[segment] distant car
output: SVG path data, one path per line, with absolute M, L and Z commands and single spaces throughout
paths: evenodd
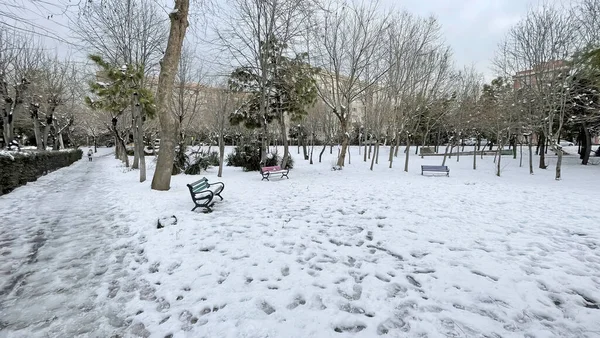
M 463 141 L 463 145 L 468 146 L 473 146 L 477 144 L 477 139 L 473 138 L 468 138 Z
M 575 145 L 574 142 L 564 140 L 560 140 L 559 143 L 559 145 L 563 147 L 568 146 L 573 146 Z

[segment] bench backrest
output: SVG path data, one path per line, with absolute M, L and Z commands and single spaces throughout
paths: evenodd
M 190 184 L 188 184 L 188 186 L 192 192 L 196 193 L 206 189 L 209 187 L 208 179 L 205 177 L 203 177 L 203 178 L 197 181 Z
M 269 167 L 262 167 L 261 170 L 263 172 L 273 171 L 277 171 L 281 170 L 281 167 L 279 166 L 271 166 Z
M 448 167 L 447 166 L 435 165 L 422 165 L 422 169 L 425 170 L 432 170 L 447 171 L 448 169 Z

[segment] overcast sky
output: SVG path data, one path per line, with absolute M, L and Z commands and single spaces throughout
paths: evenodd
M 381 4 L 384 9 L 394 8 L 405 9 L 409 12 L 423 16 L 434 15 L 442 25 L 443 33 L 448 44 L 452 47 L 457 68 L 458 67 L 473 65 L 484 75 L 487 81 L 491 80 L 494 74 L 491 64 L 497 45 L 504 37 L 508 29 L 527 13 L 531 7 L 539 5 L 541 0 L 381 0 Z M 34 19 L 35 24 L 46 28 L 55 35 L 68 39 L 67 19 L 63 16 L 57 15 L 50 19 L 45 17 L 44 11 L 34 10 L 27 13 L 22 12 L 24 16 Z M 60 54 L 65 54 L 67 47 L 63 44 L 55 42 L 49 42 L 49 46 L 58 46 Z M 568 4 L 571 0 L 546 0 L 546 2 Z M 51 0 L 54 2 L 61 1 L 68 4 L 68 0 Z M 32 0 L 21 0 L 25 3 Z M 0 13 L 4 12 L 0 7 Z M 58 13 L 55 7 L 54 12 Z

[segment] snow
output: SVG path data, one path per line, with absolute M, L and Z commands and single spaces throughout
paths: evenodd
M 262 181 L 259 173 L 225 166 L 223 178 L 216 178 L 217 167 L 199 176 L 175 175 L 170 192 L 150 191 L 150 181 L 138 183 L 138 173 L 124 168 L 107 149 L 100 149 L 93 162 L 81 161 L 43 177 L 0 198 L 0 214 L 4 215 L 0 236 L 0 330 L 0 337 L 167 337 L 375 337 L 382 334 L 393 337 L 596 337 L 600 336 L 600 217 L 595 209 L 597 166 L 579 166 L 577 156 L 564 155 L 563 181 L 553 181 L 555 156 L 549 155 L 550 169 L 529 176 L 527 162 L 502 157 L 503 176 L 494 176 L 493 155 L 478 160 L 478 170 L 472 171 L 472 155 L 449 159 L 450 177 L 420 176 L 420 164 L 441 164 L 441 157 L 411 157 L 409 173 L 402 172 L 404 154 L 400 153 L 391 170 L 388 166 L 389 147 L 381 147 L 380 163 L 371 173 L 355 146 L 351 151 L 352 164 L 337 172 L 330 169 L 336 155 L 325 151 L 323 162 L 309 165 L 291 147 L 296 167 L 290 171 L 290 179 Z M 224 201 L 217 201 L 211 214 L 190 211 L 193 206 L 186 184 L 202 178 L 225 182 Z M 170 220 L 163 229 L 157 229 L 157 220 Z M 148 159 L 150 179 L 155 162 Z

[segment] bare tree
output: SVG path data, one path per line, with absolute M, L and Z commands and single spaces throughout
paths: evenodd
M 382 64 L 376 65 L 376 61 L 384 56 L 389 50 L 382 47 L 381 43 L 389 26 L 389 15 L 381 16 L 377 2 L 364 6 L 351 3 L 333 4 L 323 12 L 314 33 L 315 49 L 320 54 L 312 53 L 313 59 L 322 70 L 318 75 L 317 83 L 320 97 L 330 108 L 339 121 L 342 145 L 337 162 L 338 167 L 344 165 L 350 138 L 350 125 L 352 121 L 352 105 L 364 91 L 373 86 L 387 73 L 389 67 Z M 365 73 L 368 68 L 370 72 L 369 80 L 365 80 Z
M 558 139 L 564 125 L 569 83 L 571 76 L 570 68 L 567 62 L 574 54 L 579 42 L 577 28 L 572 10 L 564 10 L 545 5 L 538 9 L 530 11 L 527 16 L 510 30 L 505 42 L 500 47 L 500 53 L 495 62 L 501 74 L 507 77 L 515 77 L 515 86 L 530 88 L 532 109 L 539 113 L 541 139 L 537 142 L 545 142 L 543 138 L 548 138 L 553 151 L 558 155 L 555 177 L 558 181 L 561 177 L 561 168 L 563 152 Z M 541 168 L 546 165 L 540 162 Z

